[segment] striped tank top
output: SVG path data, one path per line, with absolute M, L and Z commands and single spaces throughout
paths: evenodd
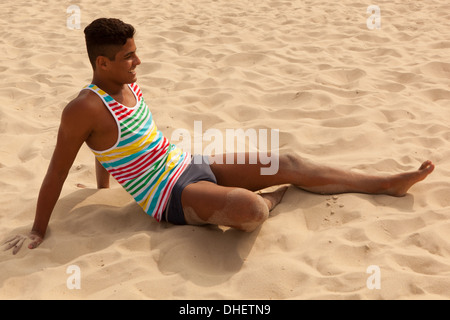
M 102 100 L 115 119 L 118 127 L 118 139 L 114 146 L 104 151 L 98 151 L 91 149 L 98 160 L 112 176 L 116 179 L 144 210 L 148 214 L 160 221 L 161 217 L 169 198 L 172 188 L 191 160 L 190 155 L 174 145 L 169 143 L 168 139 L 157 129 L 151 112 L 144 100 L 140 89 L 136 83 L 129 85 L 137 101 L 135 107 L 131 108 L 118 103 L 109 95 L 94 84 L 87 85 L 83 88 L 95 92 Z

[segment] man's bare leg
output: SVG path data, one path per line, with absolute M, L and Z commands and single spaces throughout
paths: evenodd
M 254 191 L 266 188 L 271 186 L 285 184 L 291 184 L 308 191 L 320 194 L 353 193 L 384 194 L 394 196 L 404 196 L 411 187 L 418 182 L 423 180 L 434 170 L 434 166 L 431 161 L 425 161 L 418 170 L 398 174 L 378 176 L 365 174 L 342 169 L 325 166 L 308 161 L 294 154 L 279 155 L 279 169 L 276 174 L 264 176 L 260 174 L 260 169 L 270 165 L 254 164 L 249 164 L 249 154 L 246 154 L 246 160 L 245 164 L 226 164 L 224 155 L 224 164 L 211 163 L 211 168 L 217 179 L 219 185 L 239 187 Z
M 247 231 L 252 231 L 267 219 L 271 210 L 280 202 L 287 188 L 283 187 L 276 191 L 259 195 L 251 191 L 256 191 L 278 185 L 291 184 L 308 191 L 321 194 L 346 193 L 350 192 L 376 194 L 385 194 L 395 196 L 404 196 L 411 186 L 427 177 L 434 169 L 434 165 L 429 161 L 425 161 L 418 170 L 393 175 L 377 176 L 363 174 L 337 168 L 333 168 L 312 163 L 294 155 L 281 155 L 279 159 L 279 171 L 273 175 L 261 175 L 260 169 L 271 165 L 249 164 L 249 157 L 247 153 L 245 164 L 211 164 L 211 168 L 218 181 L 217 185 L 204 181 L 195 183 L 186 187 L 182 194 L 182 202 L 187 224 L 214 224 L 228 226 Z
M 281 200 L 288 187 L 284 186 L 272 192 L 258 194 L 243 188 L 227 187 L 222 186 L 206 181 L 202 181 L 188 185 L 182 192 L 182 201 L 186 222 L 192 225 L 212 224 L 233 227 L 245 231 L 253 231 L 268 218 L 269 214 Z

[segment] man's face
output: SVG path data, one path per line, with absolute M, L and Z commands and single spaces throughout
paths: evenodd
M 109 70 L 113 79 L 118 82 L 123 83 L 132 83 L 137 81 L 136 68 L 141 62 L 136 53 L 136 47 L 135 42 L 133 38 L 129 38 L 126 43 L 116 55 L 114 61 L 109 61 L 110 66 Z

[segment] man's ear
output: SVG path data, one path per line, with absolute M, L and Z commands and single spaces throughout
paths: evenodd
M 96 59 L 96 67 L 101 69 L 106 70 L 108 69 L 110 60 L 107 57 L 103 56 L 98 56 Z

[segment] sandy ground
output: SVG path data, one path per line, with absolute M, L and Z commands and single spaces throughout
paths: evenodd
M 450 90 L 450 4 L 447 0 L 425 1 L 248 1 L 136 1 L 13 1 L 0 3 L 0 49 L 0 237 L 5 238 L 18 233 L 27 233 L 32 226 L 39 189 L 52 154 L 62 109 L 91 80 L 92 72 L 85 51 L 83 28 L 97 17 L 116 17 L 134 25 L 141 64 L 138 69 L 138 81 L 160 129 L 168 138 L 179 127 L 193 132 L 194 121 L 202 121 L 203 129 L 279 129 L 279 151 L 293 150 L 314 161 L 375 174 L 397 173 L 418 168 L 423 160 L 430 159 L 437 165 L 434 173 L 401 198 L 352 194 L 322 197 L 291 186 L 270 219 L 252 234 L 219 227 L 174 226 L 156 221 L 142 211 L 116 182 L 107 190 L 96 190 L 93 153 L 84 145 L 73 166 L 53 215 L 45 241 L 35 251 L 24 248 L 14 257 L 10 251 L 0 251 L 0 299 L 450 299 Z M 381 28 L 369 30 L 367 6 L 377 4 L 381 10 Z M 81 15 L 80 29 L 68 29 L 68 5 L 78 5 Z M 70 265 L 79 269 L 81 289 L 71 287 L 73 276 Z

